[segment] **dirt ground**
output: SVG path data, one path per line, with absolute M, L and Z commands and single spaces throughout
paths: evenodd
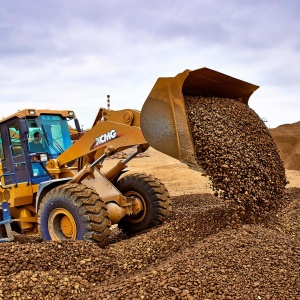
M 188 166 L 169 156 L 157 151 L 151 147 L 144 153 L 141 156 L 134 159 L 128 163 L 128 168 L 129 172 L 144 172 L 152 175 L 160 179 L 166 186 L 171 196 L 176 196 L 184 194 L 211 193 L 209 182 L 209 179 L 199 172 L 191 169 Z M 105 166 L 104 170 L 109 169 L 117 162 L 113 159 L 109 159 L 105 162 Z
M 181 163 L 181 162 L 150 147 L 141 157 L 133 160 L 128 163 L 128 168 L 129 172 L 144 172 L 153 175 L 163 181 L 167 188 L 171 196 L 177 196 L 187 194 L 209 193 L 213 193 L 210 187 L 210 181 L 208 177 L 197 171 L 191 169 L 185 164 Z M 300 171 L 294 170 L 286 170 L 286 175 L 288 182 L 287 188 L 298 187 L 300 188 Z M 105 163 L 104 171 L 113 166 L 118 161 L 114 159 L 108 159 Z

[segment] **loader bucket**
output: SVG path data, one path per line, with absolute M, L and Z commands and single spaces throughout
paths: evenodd
M 177 159 L 195 169 L 199 171 L 203 171 L 197 163 L 195 154 L 194 143 L 189 125 L 185 104 L 184 95 L 188 94 L 191 95 L 213 96 L 223 98 L 235 99 L 248 105 L 248 101 L 253 92 L 259 87 L 207 68 L 201 68 L 193 71 L 187 70 L 173 77 L 163 78 L 158 78 L 143 106 L 141 112 L 141 127 L 144 137 L 151 146 L 159 151 Z

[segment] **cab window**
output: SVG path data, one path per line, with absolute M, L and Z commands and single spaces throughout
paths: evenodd
M 22 150 L 20 137 L 19 132 L 19 127 L 18 123 L 12 123 L 8 128 L 9 132 L 10 142 L 12 154 L 13 156 L 17 156 L 22 154 Z
M 28 126 L 31 137 L 35 132 L 39 131 L 41 135 L 41 141 L 43 145 L 47 150 L 45 151 L 49 153 L 50 157 L 56 157 L 62 153 L 71 146 L 71 142 L 67 120 L 58 115 L 41 115 L 33 119 L 27 118 Z

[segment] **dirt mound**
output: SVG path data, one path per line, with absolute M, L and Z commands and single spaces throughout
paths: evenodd
M 276 128 L 269 130 L 278 148 L 280 156 L 284 163 L 285 169 L 296 170 L 300 171 L 300 122 L 296 122 L 298 123 L 280 125 Z
M 173 212 L 164 224 L 146 232 L 129 238 L 115 228 L 115 242 L 103 250 L 91 243 L 83 242 L 42 242 L 35 237 L 16 235 L 17 242 L 0 244 L 1 259 L 0 264 L 0 299 L 242 299 L 247 295 L 252 299 L 297 299 L 300 295 L 300 271 L 298 267 L 300 263 L 300 252 L 299 233 L 299 226 L 291 229 L 292 224 L 299 224 L 299 215 L 293 213 L 293 207 L 300 207 L 300 189 L 288 189 L 283 199 L 281 210 L 269 220 L 269 224 L 259 225 L 245 225 L 237 223 L 233 226 L 222 202 L 211 194 L 186 195 L 173 198 Z

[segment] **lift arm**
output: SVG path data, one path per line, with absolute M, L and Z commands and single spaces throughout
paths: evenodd
M 97 116 L 98 120 L 94 122 L 94 126 L 69 148 L 57 158 L 58 165 L 62 166 L 77 159 L 78 158 L 95 152 L 95 160 L 100 157 L 105 153 L 108 155 L 124 150 L 137 145 L 145 145 L 145 148 L 149 147 L 141 131 L 139 119 L 139 112 L 132 110 L 110 111 L 101 108 L 101 114 Z

